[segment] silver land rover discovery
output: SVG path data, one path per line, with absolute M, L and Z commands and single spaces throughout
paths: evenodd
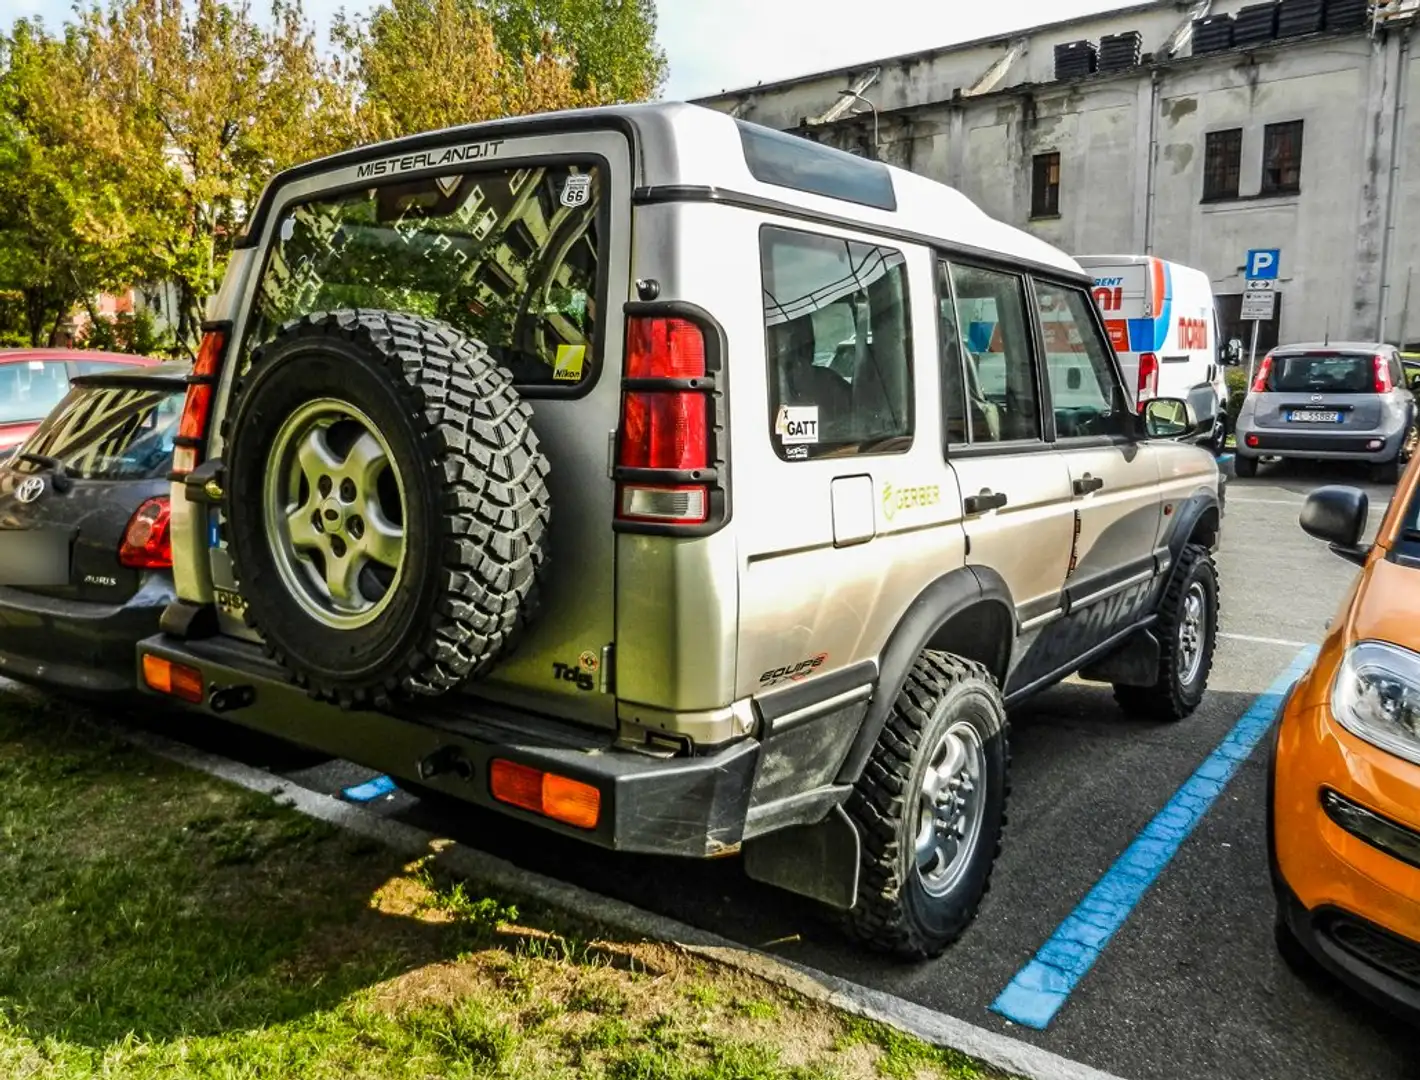
M 1113 685 L 1125 710 L 1166 721 L 1188 717 L 1204 695 L 1219 618 L 1214 550 L 1223 514 L 1216 463 L 1192 442 L 1210 435 L 1181 401 L 1131 408 L 1084 272 L 1062 252 L 990 218 L 958 192 L 918 176 L 688 105 L 658 105 L 531 117 L 421 135 L 311 163 L 278 176 L 260 200 L 213 304 L 182 417 L 172 506 L 177 601 L 139 652 L 142 684 L 213 713 L 380 768 L 403 780 L 614 849 L 700 858 L 741 853 L 749 875 L 840 908 L 862 942 L 909 957 L 940 953 L 975 915 L 1001 842 L 1008 785 L 1008 707 L 1074 673 Z

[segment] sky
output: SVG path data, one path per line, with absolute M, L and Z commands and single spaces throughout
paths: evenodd
M 776 80 L 1021 29 L 1044 23 L 1131 5 L 1136 0 L 658 0 L 659 40 L 669 60 L 670 74 L 664 96 L 668 99 L 691 98 Z M 40 14 L 54 31 L 71 11 L 69 0 L 0 0 L 0 26 L 7 27 L 15 18 Z M 306 15 L 324 31 L 336 11 L 358 13 L 373 7 L 379 0 L 305 0 Z M 253 9 L 263 9 L 263 0 L 254 0 Z

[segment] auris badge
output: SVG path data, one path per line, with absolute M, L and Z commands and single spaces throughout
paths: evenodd
M 36 476 L 31 476 L 19 484 L 15 491 L 15 495 L 18 501 L 25 504 L 33 503 L 45 492 L 45 483 L 43 478 Z

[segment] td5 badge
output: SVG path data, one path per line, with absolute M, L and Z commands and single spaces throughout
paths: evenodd
M 577 665 L 558 663 L 553 664 L 554 679 L 575 683 L 578 689 L 584 692 L 594 691 L 596 685 L 595 674 L 601 664 L 594 650 L 586 650 L 580 656 Z

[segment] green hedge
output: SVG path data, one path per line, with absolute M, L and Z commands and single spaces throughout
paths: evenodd
M 1226 386 L 1228 395 L 1227 404 L 1228 415 L 1231 422 L 1235 425 L 1248 389 L 1246 366 L 1226 368 L 1225 373 Z

